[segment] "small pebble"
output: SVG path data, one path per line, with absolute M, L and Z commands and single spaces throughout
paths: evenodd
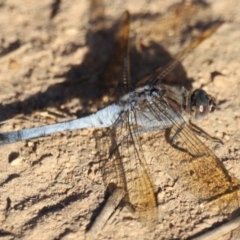
M 215 77 L 213 81 L 214 86 L 220 88 L 224 86 L 226 81 L 226 77 L 221 75 L 219 75 Z
M 29 147 L 33 147 L 34 145 L 34 143 L 32 142 L 28 142 L 27 145 Z
M 17 158 L 11 161 L 10 164 L 12 166 L 17 166 L 18 165 L 22 162 L 23 158 L 21 157 L 17 157 Z

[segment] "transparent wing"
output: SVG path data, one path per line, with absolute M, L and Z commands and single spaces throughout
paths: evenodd
M 141 146 L 140 135 L 133 134 L 137 127 L 128 123 L 130 115 L 126 112 L 125 115 L 121 117 L 119 125 L 109 130 L 112 133 L 107 132 L 106 136 L 112 136 L 109 138 L 102 138 L 101 142 L 104 142 L 104 148 L 110 149 L 108 153 L 109 158 L 102 162 L 103 181 L 110 192 L 114 192 L 114 188 L 119 187 L 125 189 L 126 195 L 124 201 L 129 208 L 135 213 L 135 217 L 146 223 L 148 227 L 152 227 L 156 224 L 157 218 L 157 204 L 155 196 L 155 192 L 144 154 Z M 106 153 L 104 153 L 105 157 Z
M 110 93 L 115 96 L 121 96 L 124 94 L 129 92 L 131 87 L 130 77 L 129 48 L 129 42 L 130 20 L 130 15 L 128 11 L 125 11 L 123 15 L 121 20 L 121 24 L 116 37 L 116 42 L 114 52 L 104 72 L 103 78 L 106 86 L 111 85 L 112 92 Z
M 202 42 L 206 39 L 210 37 L 212 34 L 216 32 L 219 27 L 223 24 L 223 21 L 218 20 L 212 27 L 211 27 L 202 33 L 198 38 L 194 40 L 185 48 L 174 57 L 172 61 L 163 68 L 161 66 L 156 69 L 155 72 L 149 75 L 138 82 L 137 86 L 139 86 L 143 85 L 147 83 L 154 83 L 161 82 L 169 73 L 173 71 L 186 56 L 190 53 Z
M 166 130 L 165 137 L 165 141 L 162 141 L 162 144 L 154 149 L 155 157 L 158 161 L 167 171 L 172 177 L 177 178 L 178 182 L 183 188 L 185 190 L 193 194 L 201 201 L 210 201 L 213 203 L 212 207 L 216 208 L 217 211 L 231 212 L 239 207 L 239 191 L 240 181 L 229 174 L 229 173 L 221 162 L 209 148 L 203 144 L 183 119 L 180 113 L 171 106 L 171 99 L 168 99 L 166 95 L 164 100 L 169 104 L 164 103 L 163 99 L 157 97 L 154 102 L 148 105 L 149 111 L 155 112 L 155 117 L 160 120 L 163 113 L 173 127 Z M 150 134 L 147 142 L 150 152 L 152 145 L 155 145 L 156 139 L 160 139 L 162 136 L 161 132 L 157 131 Z
M 109 192 L 112 194 L 116 188 L 120 188 L 124 189 L 126 193 L 124 201 L 129 208 L 134 211 L 137 218 L 144 220 L 149 225 L 153 226 L 157 219 L 157 205 L 155 197 L 153 185 L 151 179 L 144 156 L 141 150 L 141 145 L 139 142 L 139 136 L 133 134 L 135 125 L 134 127 L 130 124 L 132 116 L 125 112 L 119 117 L 114 126 L 107 130 L 106 131 L 96 132 L 98 136 L 97 147 L 101 156 L 103 180 Z M 130 76 L 129 51 L 130 14 L 126 11 L 123 16 L 122 23 L 118 32 L 116 49 L 113 58 L 109 65 L 109 75 L 105 75 L 109 80 L 109 76 L 118 80 L 118 90 L 122 90 L 124 92 L 129 92 L 131 88 Z

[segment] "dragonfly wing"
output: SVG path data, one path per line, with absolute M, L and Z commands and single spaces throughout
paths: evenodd
M 206 30 L 195 39 L 185 48 L 175 56 L 174 56 L 173 60 L 169 62 L 166 66 L 162 67 L 163 66 L 158 67 L 153 73 L 145 77 L 138 82 L 137 86 L 141 86 L 146 84 L 147 83 L 152 83 L 152 84 L 160 82 L 171 72 L 178 66 L 183 59 L 187 56 L 200 44 L 206 39 L 208 38 L 217 31 L 219 27 L 223 24 L 223 22 L 219 20 L 214 23 L 210 28 Z
M 134 126 L 130 124 L 132 115 L 126 113 L 121 117 L 125 119 L 119 123 L 118 126 L 114 126 L 111 130 L 110 138 L 103 140 L 105 146 L 101 146 L 110 149 L 108 154 L 109 158 L 102 162 L 103 178 L 104 182 L 109 190 L 113 193 L 114 188 L 119 187 L 124 189 L 126 193 L 124 201 L 127 207 L 134 212 L 134 216 L 146 224 L 150 228 L 156 225 L 157 219 L 157 204 L 155 196 L 155 192 L 152 181 L 141 145 L 141 141 L 138 135 L 133 133 L 139 128 L 136 125 Z
M 105 136 L 98 142 L 101 142 L 100 151 L 105 151 L 102 156 L 110 156 L 102 162 L 103 180 L 111 194 L 114 192 L 115 188 L 122 188 L 126 191 L 125 201 L 126 205 L 134 211 L 137 218 L 142 219 L 149 225 L 150 222 L 156 222 L 157 216 L 157 205 L 152 182 L 149 174 L 144 156 L 140 149 L 139 136 L 132 134 L 138 127 L 132 125 L 133 121 L 129 118 L 134 117 L 127 110 L 119 118 L 116 122 L 113 127 L 105 132 Z M 106 79 L 118 79 L 118 90 L 125 92 L 129 92 L 131 88 L 130 75 L 129 52 L 129 44 L 130 16 L 127 11 L 123 14 L 123 19 L 120 28 L 118 32 L 116 49 L 109 66 L 109 71 L 105 72 L 111 75 L 106 75 Z M 106 148 L 109 151 L 106 153 Z
M 116 42 L 114 52 L 105 70 L 104 69 L 103 79 L 106 86 L 110 86 L 112 90 L 111 95 L 121 96 L 122 95 L 129 92 L 131 87 L 130 73 L 129 52 L 129 43 L 130 21 L 130 15 L 128 11 L 125 11 L 122 17 L 121 22 L 116 38 Z
M 184 120 L 180 112 L 175 111 L 170 105 L 166 107 L 161 99 L 157 99 L 148 107 L 156 113 L 156 118 L 164 114 L 166 119 L 171 123 L 172 127 L 165 131 L 165 140 L 156 150 L 157 159 L 164 167 L 171 176 L 178 179 L 178 183 L 186 190 L 194 195 L 201 201 L 214 202 L 215 207 L 217 204 L 218 210 L 231 212 L 239 207 L 239 191 L 240 181 L 234 177 L 230 175 L 224 166 L 214 153 L 194 134 L 188 124 Z M 151 139 L 148 144 L 151 145 L 161 134 L 157 132 L 151 135 Z

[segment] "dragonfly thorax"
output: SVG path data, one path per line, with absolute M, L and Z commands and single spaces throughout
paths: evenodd
M 152 101 L 157 97 L 161 97 L 164 93 L 165 91 L 161 89 L 161 90 L 154 85 L 149 85 L 151 84 L 140 87 L 134 90 L 134 91 L 127 94 L 122 97 L 119 102 L 124 108 L 125 112 L 126 111 L 137 109 L 140 110 L 141 108 L 146 102 L 151 104 Z

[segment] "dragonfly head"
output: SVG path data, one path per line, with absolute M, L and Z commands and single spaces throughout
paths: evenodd
M 208 114 L 214 111 L 215 109 L 215 99 L 211 96 L 207 94 L 204 90 L 200 89 L 196 89 L 190 94 L 188 103 L 189 105 L 189 109 L 191 113 L 191 116 L 195 118 L 197 120 L 202 120 L 206 118 Z

